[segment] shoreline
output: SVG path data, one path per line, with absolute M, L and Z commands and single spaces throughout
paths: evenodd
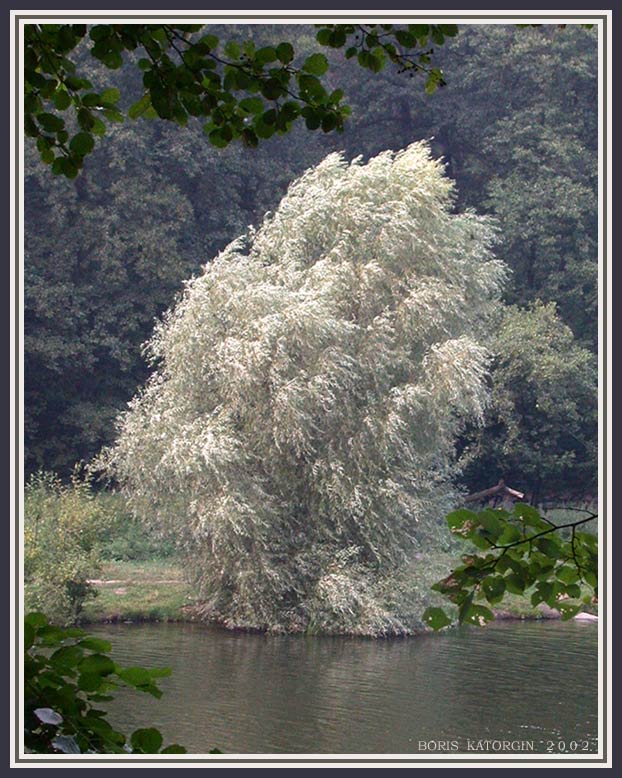
M 175 559 L 167 559 L 106 563 L 100 577 L 89 581 L 97 594 L 86 602 L 79 618 L 79 625 L 116 624 L 176 623 L 203 624 L 228 631 L 269 634 L 310 634 L 305 632 L 289 633 L 228 626 L 222 622 L 206 620 L 201 614 L 201 602 L 194 596 L 190 587 L 183 578 L 182 571 Z M 543 603 L 534 608 L 520 597 L 512 595 L 501 607 L 492 608 L 496 622 L 561 620 L 560 614 Z M 386 639 L 399 636 L 376 636 L 351 633 L 333 633 L 334 636 Z M 434 631 L 422 625 L 400 637 L 424 635 Z M 589 614 L 579 620 L 594 621 L 593 615 Z M 422 603 L 421 612 L 426 608 Z

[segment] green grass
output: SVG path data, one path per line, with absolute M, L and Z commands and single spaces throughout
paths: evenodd
M 195 606 L 197 601 L 190 586 L 184 581 L 180 564 L 174 558 L 140 561 L 105 562 L 103 566 L 103 572 L 94 584 L 99 595 L 86 603 L 80 619 L 85 623 L 132 621 L 195 621 Z M 412 617 L 418 618 L 428 605 L 448 606 L 448 602 L 438 594 L 430 590 L 431 584 L 447 575 L 458 559 L 446 551 L 423 555 L 413 563 L 408 573 L 408 582 L 414 600 Z M 536 619 L 551 617 L 551 611 L 540 607 L 533 608 L 528 600 L 515 595 L 506 595 L 502 603 L 494 608 L 497 618 Z
M 192 607 L 196 601 L 189 586 L 183 579 L 180 566 L 173 560 L 159 560 L 111 562 L 104 563 L 101 577 L 95 580 L 94 585 L 98 593 L 96 598 L 85 605 L 81 620 L 85 622 L 126 621 L 185 621 L 192 620 Z

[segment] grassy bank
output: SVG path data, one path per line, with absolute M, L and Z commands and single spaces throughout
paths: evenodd
M 27 610 L 43 611 L 53 623 L 121 621 L 187 621 L 196 620 L 196 596 L 183 579 L 181 564 L 174 555 L 175 541 L 173 537 L 154 536 L 132 517 L 122 496 L 117 493 L 93 491 L 89 481 L 77 472 L 68 484 L 64 484 L 52 474 L 41 472 L 31 478 L 25 491 L 25 601 Z M 431 589 L 433 584 L 446 576 L 455 567 L 464 548 L 439 524 L 438 537 L 430 539 L 431 551 L 415 553 L 409 565 L 387 583 L 386 599 L 392 599 L 403 624 L 416 625 L 428 606 L 447 606 L 447 601 Z M 552 614 L 543 609 L 532 609 L 530 601 L 518 596 L 507 596 L 497 609 L 498 618 L 543 618 Z M 576 517 L 575 513 L 563 508 L 549 514 L 558 525 Z M 98 596 L 91 599 L 87 582 L 96 588 Z
M 141 561 L 113 561 L 104 563 L 101 578 L 91 580 L 97 591 L 97 598 L 88 601 L 85 605 L 81 620 L 87 623 L 98 622 L 135 621 L 185 621 L 192 620 L 192 608 L 195 600 L 189 587 L 183 579 L 181 569 L 172 559 L 156 560 Z
M 98 593 L 96 598 L 86 603 L 81 618 L 83 623 L 159 621 L 194 621 L 196 598 L 183 578 L 181 567 L 174 559 L 153 559 L 140 561 L 112 561 L 104 563 L 100 577 L 91 581 Z M 429 604 L 447 605 L 442 598 L 429 591 L 429 586 L 449 571 L 454 560 L 450 554 L 440 553 L 421 561 L 426 573 L 421 578 L 421 589 L 430 594 L 420 612 Z M 498 618 L 514 619 L 552 617 L 549 612 L 540 608 L 533 608 L 526 599 L 510 594 L 496 610 Z

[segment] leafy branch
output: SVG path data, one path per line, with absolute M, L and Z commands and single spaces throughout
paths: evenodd
M 238 139 L 251 148 L 276 134 L 288 133 L 296 121 L 303 120 L 308 130 L 341 131 L 350 112 L 342 89 L 328 90 L 320 79 L 329 71 L 329 59 L 317 50 L 302 59 L 289 41 L 257 48 L 251 39 L 240 44 L 234 40 L 222 41 L 199 25 L 158 25 L 98 24 L 87 29 L 87 25 L 28 24 L 24 31 L 25 134 L 35 139 L 42 161 L 50 165 L 53 173 L 75 179 L 98 138 L 107 132 L 107 122 L 158 117 L 185 126 L 191 116 L 203 121 L 204 131 L 212 145 L 221 148 Z M 389 61 L 411 76 L 421 72 L 426 77 L 425 88 L 430 93 L 445 83 L 440 70 L 430 65 L 433 51 L 427 45 L 430 40 L 438 45 L 458 33 L 457 25 L 318 25 L 317 42 L 332 49 L 345 48 L 345 58 L 355 57 L 359 65 L 377 74 Z M 116 88 L 96 92 L 91 82 L 79 75 L 72 54 L 87 39 L 91 55 L 112 71 L 123 67 L 125 52 L 144 51 L 146 56 L 138 58 L 136 66 L 142 72 L 143 96 L 126 111 L 119 107 L 121 96 Z M 65 112 L 71 108 L 75 117 L 67 120 Z
M 500 603 L 507 592 L 525 596 L 530 594 L 532 606 L 543 602 L 560 613 L 562 619 L 569 619 L 585 607 L 597 602 L 597 582 L 598 560 L 597 539 L 595 535 L 578 531 L 578 527 L 599 518 L 593 511 L 578 509 L 589 515 L 557 525 L 526 503 L 516 503 L 512 511 L 486 509 L 479 512 L 463 509 L 452 512 L 447 517 L 448 526 L 453 534 L 487 553 L 462 555 L 462 564 L 432 587 L 458 607 L 458 622 L 482 625 L 495 618 L 491 609 L 478 603 L 484 600 L 491 605 Z M 452 624 L 450 616 L 440 607 L 426 609 L 422 621 L 435 630 Z M 564 530 L 571 530 L 570 540 L 564 539 Z
M 147 669 L 140 667 L 120 668 L 108 655 L 112 647 L 109 642 L 89 635 L 77 628 L 62 629 L 49 624 L 44 614 L 33 612 L 26 616 L 24 622 L 25 651 L 24 664 L 24 682 L 25 750 L 30 753 L 148 753 L 177 754 L 187 752 L 181 745 L 173 744 L 163 748 L 162 734 L 155 727 L 135 730 L 127 742 L 125 736 L 114 729 L 106 719 L 106 711 L 97 708 L 94 704 L 113 700 L 111 692 L 120 687 L 130 687 L 159 698 L 163 694 L 158 686 L 158 679 L 171 675 L 168 668 Z

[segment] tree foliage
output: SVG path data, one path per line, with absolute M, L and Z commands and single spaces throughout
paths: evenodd
M 486 414 L 485 424 L 465 437 L 462 458 L 465 476 L 474 488 L 484 488 L 503 476 L 514 486 L 529 493 L 533 504 L 550 498 L 576 500 L 595 493 L 597 480 L 598 410 L 596 357 L 577 343 L 569 327 L 560 320 L 554 303 L 544 304 L 539 301 L 525 309 L 507 305 L 500 316 L 499 325 L 488 346 L 495 355 L 492 374 L 491 402 Z
M 171 675 L 168 668 L 119 667 L 110 657 L 111 646 L 109 642 L 92 636 L 77 628 L 63 629 L 50 624 L 42 613 L 30 612 L 24 619 L 25 654 L 24 661 L 24 746 L 28 753 L 84 754 L 101 753 L 122 754 L 185 753 L 185 748 L 176 744 L 164 747 L 161 733 L 155 728 L 145 728 L 134 731 L 127 742 L 126 736 L 113 728 L 107 719 L 107 712 L 95 706 L 110 701 L 117 688 L 132 688 L 159 698 L 163 694 L 157 684 L 159 679 Z
M 29 170 L 26 219 L 29 226 L 25 243 L 25 339 L 26 467 L 31 473 L 41 466 L 68 475 L 77 459 L 89 459 L 103 443 L 110 442 L 115 414 L 147 374 L 141 355 L 141 345 L 152 330 L 154 318 L 169 305 L 184 276 L 191 273 L 186 233 L 192 218 L 192 207 L 180 190 L 150 169 L 133 176 L 116 178 L 122 161 L 131 153 L 131 143 L 93 182 L 80 181 L 80 190 L 64 179 L 52 179 L 36 167 Z
M 112 71 L 122 67 L 126 52 L 136 52 L 135 64 L 142 71 L 143 95 L 127 109 L 129 119 L 160 117 L 184 126 L 192 116 L 204 121 L 203 129 L 212 145 L 221 148 L 238 139 L 251 148 L 276 133 L 287 133 L 298 119 L 303 119 L 308 130 L 341 131 L 350 109 L 343 101 L 343 89 L 327 89 L 320 79 L 329 70 L 329 59 L 319 50 L 301 60 L 290 41 L 257 48 L 253 40 L 221 42 L 217 35 L 199 25 L 96 24 L 89 29 L 84 24 L 61 25 L 28 24 L 24 31 L 25 103 L 25 133 L 35 139 L 43 162 L 51 165 L 53 173 L 75 179 L 98 138 L 107 132 L 106 122 L 121 122 L 127 114 L 119 108 L 120 92 L 115 87 L 97 91 L 70 57 L 81 42 L 88 41 L 91 55 Z M 428 94 L 444 83 L 441 71 L 431 65 L 431 44 L 442 45 L 446 36 L 456 36 L 457 25 L 414 24 L 402 26 L 370 24 L 318 25 L 317 40 L 320 45 L 345 51 L 345 58 L 354 58 L 359 65 L 377 74 L 389 61 L 409 75 L 425 73 Z M 75 116 L 69 122 L 64 118 L 69 108 Z
M 564 524 L 557 524 L 544 517 L 533 507 L 524 503 L 516 503 L 512 511 L 486 509 L 477 513 L 463 508 L 447 515 L 447 523 L 453 535 L 473 545 L 481 553 L 471 552 L 462 556 L 462 564 L 432 587 L 458 607 L 458 622 L 482 626 L 495 618 L 490 606 L 500 605 L 507 592 L 529 597 L 533 606 L 543 603 L 559 612 L 563 620 L 569 619 L 598 600 L 598 552 L 596 535 L 579 529 L 598 517 L 591 510 L 579 511 L 579 517 Z M 423 621 L 435 630 L 452 624 L 452 618 L 442 608 L 431 607 L 423 614 Z
M 292 185 L 279 207 L 257 231 L 235 241 L 188 284 L 182 301 L 164 318 L 149 346 L 156 371 L 123 417 L 118 441 L 109 455 L 109 466 L 128 491 L 131 503 L 144 520 L 176 532 L 207 616 L 230 625 L 279 630 L 317 629 L 382 634 L 407 630 L 380 595 L 414 546 L 424 543 L 436 521 L 453 505 L 454 443 L 466 417 L 482 418 L 486 401 L 487 352 L 478 342 L 495 307 L 505 270 L 489 253 L 495 231 L 474 213 L 452 214 L 453 188 L 425 144 L 414 144 L 406 150 L 348 164 L 334 153 Z
M 70 182 L 39 165 L 34 141 L 27 138 L 25 182 L 26 198 L 25 314 L 26 472 L 42 466 L 69 476 L 75 461 L 92 457 L 102 444 L 111 443 L 114 417 L 148 375 L 139 346 L 149 336 L 154 321 L 201 262 L 221 251 L 231 238 L 275 208 L 292 180 L 335 149 L 369 158 L 384 148 L 404 148 L 414 139 L 431 137 L 434 156 L 443 156 L 458 187 L 458 205 L 494 214 L 500 223 L 498 255 L 515 271 L 504 292 L 507 301 L 525 307 L 535 300 L 558 301 L 558 314 L 582 345 L 596 351 L 596 227 L 595 223 L 597 140 L 597 40 L 595 32 L 574 25 L 520 30 L 511 25 L 477 25 L 461 28 L 460 35 L 435 50 L 434 58 L 448 76 L 448 86 L 429 96 L 390 66 L 374 75 L 329 46 L 323 48 L 330 64 L 326 88 L 342 88 L 353 111 L 341 134 L 306 131 L 303 121 L 295 123 L 289 133 L 267 139 L 251 152 L 239 142 L 222 149 L 211 146 L 197 121 L 183 129 L 168 121 L 111 123 L 104 144 L 98 144 L 85 159 L 85 174 Z M 289 40 L 302 59 L 317 51 L 316 30 L 306 25 L 210 26 L 220 40 L 253 38 L 257 49 Z M 76 67 L 100 93 L 113 87 L 130 102 L 142 95 L 141 71 L 132 66 L 108 70 L 84 46 L 74 49 Z M 482 469 L 467 469 L 470 491 L 482 487 Z M 589 488 L 590 474 L 573 470 L 573 479 Z M 535 247 L 533 275 L 528 272 L 531 242 Z
M 576 24 L 559 31 L 554 25 L 518 31 L 510 26 L 475 26 L 463 31 L 454 44 L 439 51 L 439 64 L 452 76 L 446 89 L 434 99 L 427 132 L 436 137 L 436 152 L 446 155 L 450 174 L 458 182 L 460 202 L 499 218 L 501 241 L 497 252 L 513 270 L 513 282 L 506 287 L 506 301 L 525 305 L 535 301 L 556 302 L 563 321 L 570 326 L 577 340 L 597 353 L 597 216 L 598 122 L 597 34 Z
M 55 624 L 73 624 L 79 619 L 85 602 L 96 595 L 96 591 L 89 581 L 99 573 L 101 568 L 100 542 L 112 526 L 112 515 L 101 501 L 95 499 L 88 482 L 77 472 L 73 472 L 70 484 L 64 484 L 50 473 L 38 472 L 31 477 L 26 485 L 24 495 L 24 596 L 27 609 L 44 611 Z

